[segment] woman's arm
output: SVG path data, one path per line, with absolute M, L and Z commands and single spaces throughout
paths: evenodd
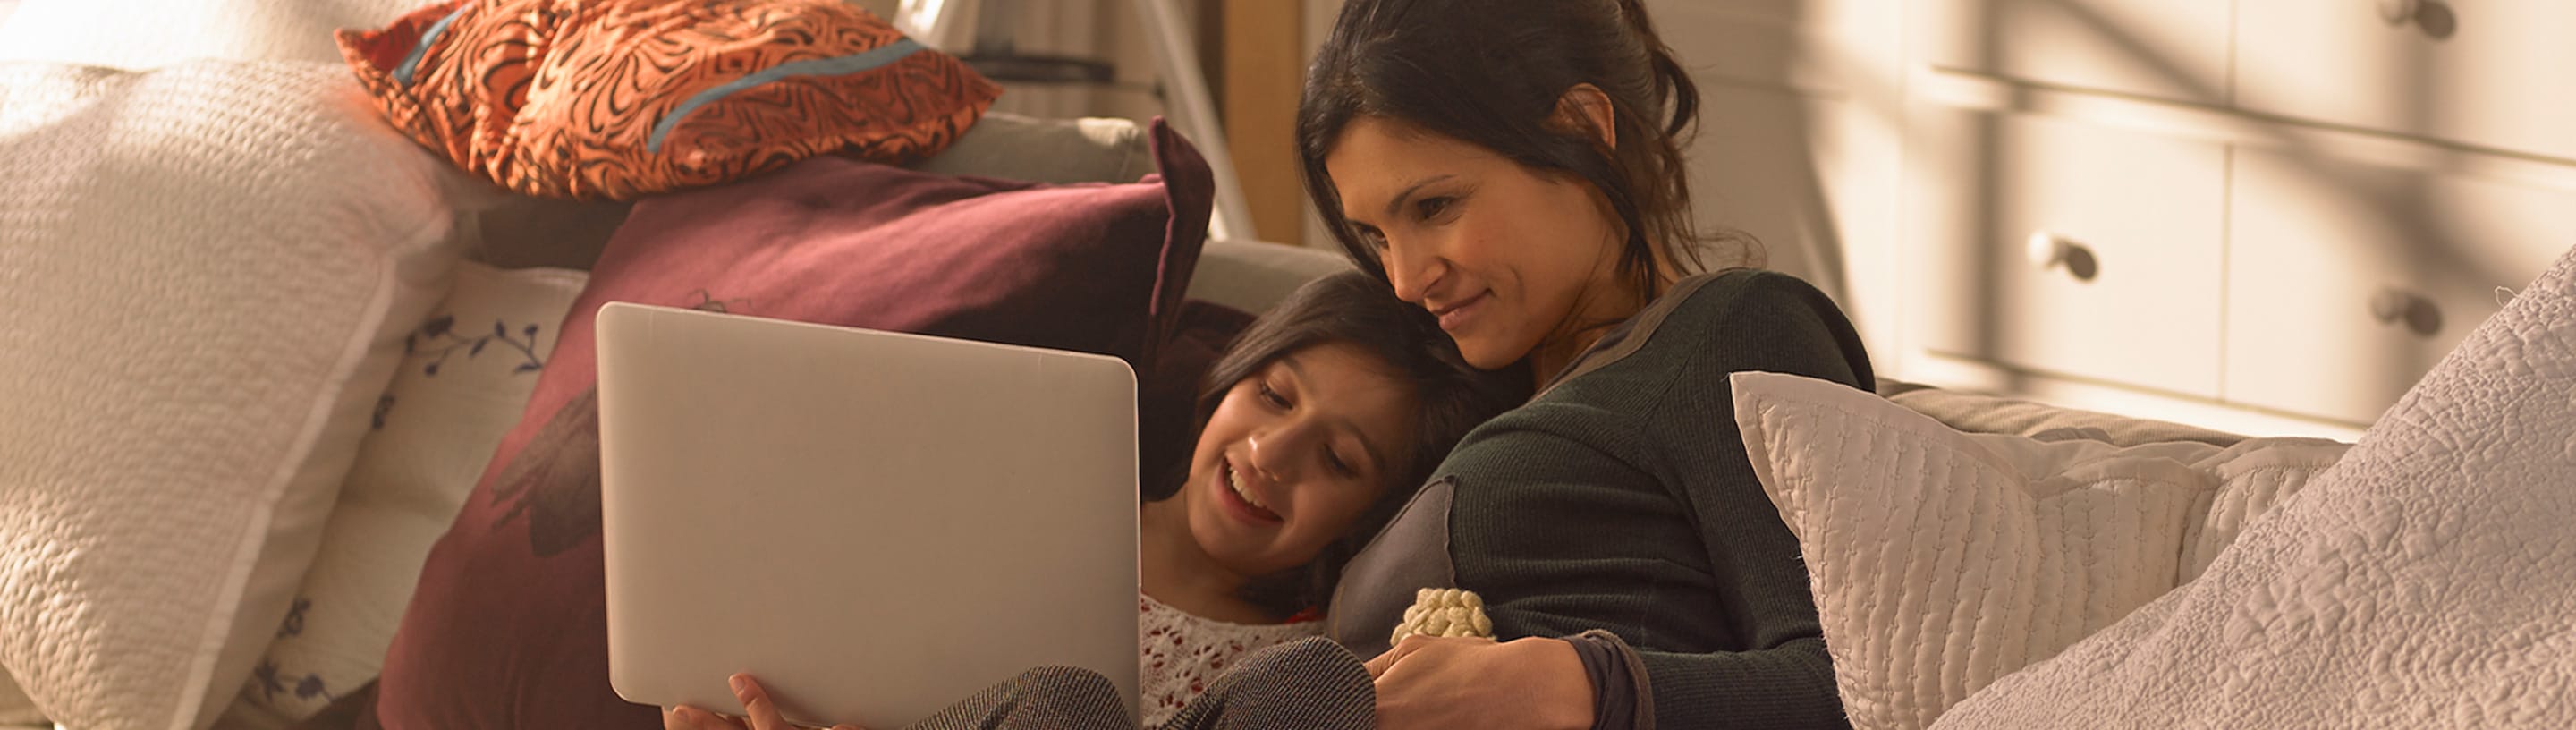
M 1676 653 L 1646 649 L 1638 653 L 1653 683 L 1659 713 L 1741 712 L 1752 710 L 1800 726 L 1841 726 L 1845 723 L 1807 574 L 1797 542 L 1751 469 L 1734 416 L 1730 374 L 1745 371 L 1788 373 L 1838 382 L 1863 390 L 1874 389 L 1874 375 L 1851 324 L 1826 296 L 1793 277 L 1762 273 L 1714 286 L 1689 308 L 1690 331 L 1706 334 L 1697 357 L 1685 358 L 1675 373 L 1678 387 L 1652 422 L 1667 438 L 1663 446 L 1680 488 L 1675 497 L 1688 501 L 1701 530 L 1711 566 L 1722 577 L 1719 615 L 1752 650 L 1725 654 Z
M 1481 593 L 1500 637 L 1563 637 L 1594 629 L 1610 631 L 1636 650 L 1640 704 L 1653 707 L 1652 720 L 1673 727 L 1839 727 L 1845 724 L 1797 544 L 1752 473 L 1734 424 L 1728 373 L 1749 370 L 1802 374 L 1867 387 L 1872 378 L 1855 333 L 1831 303 L 1802 282 L 1782 275 L 1746 272 L 1694 281 L 1639 317 L 1641 326 L 1584 363 L 1537 401 L 1478 430 L 1444 468 L 1459 480 L 1450 517 L 1450 552 L 1458 585 Z
M 1705 534 L 1747 528 L 1744 517 L 1778 519 L 1766 502 L 1759 513 L 1701 517 L 1654 475 L 1665 468 L 1632 466 L 1581 440 L 1539 430 L 1515 431 L 1484 442 L 1514 455 L 1525 476 L 1511 480 L 1461 478 L 1452 515 L 1451 549 L 1459 585 L 1483 595 L 1498 638 L 1573 636 L 1589 630 L 1607 630 L 1635 648 L 1644 677 L 1631 677 L 1654 722 L 1665 727 L 1710 728 L 1840 727 L 1843 721 L 1817 619 L 1794 546 L 1747 556 L 1749 537 Z M 1521 696 L 1496 696 L 1488 702 L 1508 706 L 1525 701 Z M 1484 680 L 1463 674 L 1452 681 L 1476 683 Z

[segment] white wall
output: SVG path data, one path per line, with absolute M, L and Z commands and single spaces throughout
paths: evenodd
M 1897 220 L 1904 125 L 1899 17 L 1871 0 L 1645 0 L 1660 32 L 1702 91 L 1699 134 L 1688 151 L 1695 214 L 1702 226 L 1741 230 L 1759 240 L 1768 251 L 1768 267 L 1803 277 L 1836 298 L 1858 325 L 1872 353 L 1894 351 L 1897 334 Z

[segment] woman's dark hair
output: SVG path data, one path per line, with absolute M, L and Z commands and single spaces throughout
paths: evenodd
M 1350 0 L 1311 66 L 1297 116 L 1297 143 L 1308 193 L 1341 246 L 1363 269 L 1385 277 L 1378 253 L 1347 221 L 1324 159 L 1347 126 L 1357 118 L 1381 118 L 1485 148 L 1536 171 L 1580 178 L 1598 191 L 1626 230 L 1618 269 L 1639 292 L 1653 293 L 1666 274 L 1691 274 L 1702 268 L 1697 246 L 1706 240 L 1693 224 L 1681 150 L 1697 122 L 1699 91 L 1654 29 L 1638 0 Z M 1598 88 L 1611 101 L 1614 145 L 1606 148 L 1587 122 L 1573 129 L 1554 121 L 1563 95 L 1583 83 Z M 1744 246 L 1759 266 L 1758 244 L 1731 232 L 1721 237 Z M 1665 273 L 1667 262 L 1683 270 Z
M 1388 487 L 1341 538 L 1327 545 L 1310 564 L 1275 575 L 1258 577 L 1244 589 L 1243 598 L 1282 617 L 1326 604 L 1346 562 L 1390 521 L 1468 431 L 1497 414 L 1521 403 L 1529 396 L 1530 378 L 1523 372 L 1477 370 L 1468 365 L 1428 311 L 1398 299 L 1384 283 L 1362 272 L 1346 271 L 1318 279 L 1300 287 L 1243 331 L 1206 373 L 1195 411 L 1196 421 L 1202 428 L 1231 389 L 1275 361 L 1306 348 L 1335 342 L 1356 346 L 1415 394 L 1417 419 L 1408 461 L 1382 473 Z

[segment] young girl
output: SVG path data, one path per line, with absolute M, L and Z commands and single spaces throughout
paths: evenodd
M 1249 326 L 1210 369 L 1196 409 L 1200 429 L 1185 472 L 1168 478 L 1140 508 L 1142 711 L 1146 727 L 1162 724 L 1246 653 L 1324 632 L 1315 614 L 1326 602 L 1344 563 L 1391 518 L 1456 442 L 1472 427 L 1527 397 L 1526 374 L 1494 375 L 1469 368 L 1429 313 L 1401 301 L 1374 278 L 1354 270 L 1309 282 Z M 741 728 L 741 721 L 681 707 L 665 714 L 666 728 Z
M 1344 562 L 1384 524 L 1467 429 L 1520 400 L 1512 381 L 1469 369 L 1426 311 L 1397 300 L 1387 288 L 1364 274 L 1349 272 L 1320 279 L 1298 290 L 1243 332 L 1208 374 L 1197 413 L 1201 428 L 1186 474 L 1169 497 L 1143 504 L 1141 515 L 1143 708 L 1148 726 L 1161 723 L 1243 653 L 1322 633 L 1321 622 L 1309 619 L 1327 600 Z

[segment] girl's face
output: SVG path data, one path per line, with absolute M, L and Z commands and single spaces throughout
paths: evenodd
M 1204 428 L 1193 453 L 1188 482 L 1178 491 L 1193 539 L 1213 560 L 1246 579 L 1306 565 L 1328 544 L 1341 538 L 1412 458 L 1409 435 L 1415 429 L 1415 393 L 1387 373 L 1389 368 L 1352 344 L 1330 343 L 1300 349 L 1265 366 L 1227 391 Z
M 1579 334 L 1594 326 L 1626 318 L 1641 302 L 1616 277 L 1621 233 L 1591 187 L 1577 179 L 1541 175 L 1488 149 L 1381 118 L 1359 117 L 1348 124 L 1325 157 L 1326 168 L 1340 196 L 1345 218 L 1373 245 L 1398 297 L 1433 311 L 1470 364 L 1490 371 L 1531 356 L 1543 379 L 1590 343 Z

